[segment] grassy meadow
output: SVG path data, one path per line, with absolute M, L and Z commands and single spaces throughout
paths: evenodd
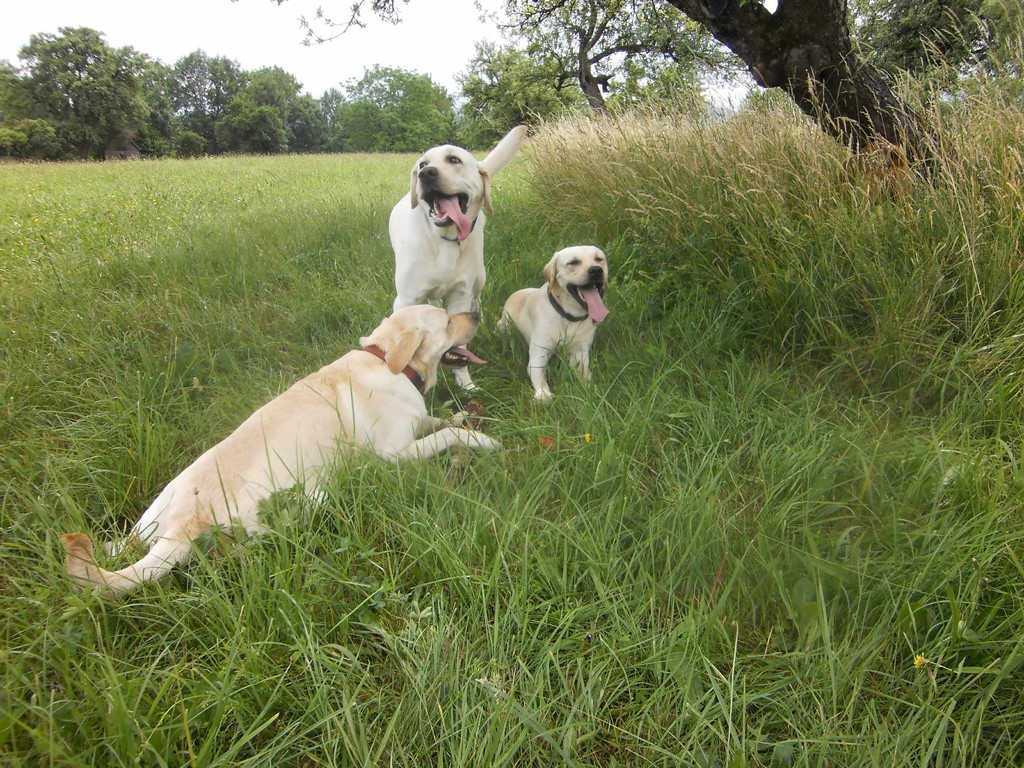
M 0 607 L 0 766 L 1006 766 L 1024 763 L 1024 411 L 1021 348 L 1024 343 L 1024 112 L 986 90 L 932 115 L 944 158 L 928 180 L 899 195 L 847 163 L 846 152 L 784 109 L 755 111 L 713 126 L 656 114 L 545 125 L 494 185 L 495 214 L 488 225 L 484 327 L 471 347 L 491 363 L 475 373 L 489 433 L 503 440 L 503 452 L 392 466 L 373 458 L 351 463 L 313 506 L 283 492 L 268 508 L 273 532 L 230 547 L 214 541 L 169 577 L 114 604 L 72 588 L 63 573 L 59 534 L 80 529 L 104 541 L 127 529 L 169 478 L 296 378 L 353 348 L 388 310 L 394 293 L 386 216 L 406 187 L 411 156 L 319 156 L 0 166 Z M 591 387 L 575 381 L 561 360 L 550 370 L 554 401 L 534 403 L 521 340 L 493 330 L 506 295 L 539 283 L 551 252 L 576 242 L 601 245 L 611 260 L 610 317 L 597 332 Z M 440 416 L 464 399 L 444 376 L 427 403 Z

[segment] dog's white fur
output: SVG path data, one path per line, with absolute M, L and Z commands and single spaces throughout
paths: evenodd
M 139 561 L 118 571 L 106 571 L 95 564 L 91 539 L 80 532 L 63 536 L 67 569 L 74 581 L 85 588 L 99 587 L 110 596 L 128 592 L 148 580 L 158 578 L 186 559 L 197 536 L 214 527 L 238 524 L 251 534 L 264 530 L 258 518 L 258 502 L 278 490 L 301 484 L 306 494 L 311 496 L 336 463 L 337 455 L 362 449 L 390 461 L 431 457 L 456 445 L 485 450 L 498 448 L 500 443 L 479 432 L 448 426 L 427 414 L 423 396 L 404 371 L 410 369 L 421 377 L 425 390 L 435 383 L 438 364 L 453 347 L 455 353 L 474 336 L 480 321 L 474 313 L 452 314 L 433 306 L 416 306 L 396 312 L 360 342 L 363 348 L 374 345 L 384 353 L 384 360 L 362 349 L 353 351 L 303 379 L 254 413 L 231 434 L 201 456 L 166 486 L 130 532 L 151 547 Z
M 483 160 L 478 162 L 468 150 L 451 145 L 438 146 L 426 151 L 412 166 L 410 191 L 393 208 L 389 221 L 389 233 L 395 256 L 395 310 L 421 303 L 442 303 L 452 313 L 479 311 L 481 294 L 486 276 L 483 255 L 486 212 L 492 212 L 490 187 L 492 179 L 511 161 L 526 136 L 527 126 L 518 126 L 510 131 Z M 465 208 L 462 214 L 448 215 L 433 204 L 437 197 L 461 196 Z M 457 383 L 466 390 L 474 386 L 466 368 L 455 368 L 454 373 Z
M 513 321 L 529 344 L 528 374 L 538 400 L 549 400 L 552 395 L 545 372 L 546 365 L 558 347 L 567 348 L 570 363 L 584 380 L 590 380 L 590 350 L 598 324 L 608 314 L 601 299 L 608 282 L 607 256 L 595 246 L 574 246 L 556 252 L 543 270 L 547 283 L 539 288 L 527 288 L 514 292 L 505 303 L 500 327 L 504 329 Z M 564 312 L 577 320 L 567 319 L 551 305 L 551 300 L 557 302 Z M 580 288 L 589 289 L 590 300 L 585 302 L 580 293 Z

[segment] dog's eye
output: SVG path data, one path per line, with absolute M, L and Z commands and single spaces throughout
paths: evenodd
M 573 259 L 568 262 L 568 266 L 573 267 L 573 266 L 577 266 L 581 263 L 580 259 Z
M 454 165 L 462 163 L 462 160 L 456 156 L 452 155 L 447 158 L 449 163 Z

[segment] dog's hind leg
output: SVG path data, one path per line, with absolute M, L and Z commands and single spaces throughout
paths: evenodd
M 161 538 L 156 541 L 145 556 L 136 563 L 117 571 L 109 571 L 99 567 L 95 561 L 93 545 L 89 537 L 81 533 L 73 533 L 62 536 L 62 544 L 67 554 L 65 564 L 68 573 L 77 584 L 85 588 L 101 587 L 112 596 L 120 596 L 140 586 L 143 582 L 160 577 L 185 560 L 191 548 L 191 541 L 166 538 Z

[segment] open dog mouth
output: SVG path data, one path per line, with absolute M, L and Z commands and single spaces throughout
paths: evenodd
M 603 298 L 605 290 L 605 285 L 603 281 L 589 283 L 581 285 L 570 285 L 566 287 L 571 296 L 587 309 L 588 316 L 596 323 L 600 323 L 609 313 L 603 302 Z
M 462 367 L 466 367 L 469 363 L 473 363 L 481 365 L 486 364 L 486 361 L 481 359 L 465 347 L 455 346 L 444 352 L 441 360 L 441 364 L 451 368 Z
M 465 193 L 460 193 L 452 195 L 447 195 L 437 189 L 424 191 L 423 198 L 430 207 L 431 213 L 434 217 L 439 219 L 449 215 L 442 205 L 446 207 L 457 204 L 459 211 L 464 215 L 468 213 L 469 196 Z
M 440 227 L 448 226 L 454 224 L 457 229 L 457 236 L 460 241 L 468 237 L 472 229 L 472 225 L 467 216 L 469 200 L 468 194 L 462 193 L 451 195 L 446 195 L 436 190 L 430 190 L 423 193 L 423 200 L 427 202 L 434 225 Z

